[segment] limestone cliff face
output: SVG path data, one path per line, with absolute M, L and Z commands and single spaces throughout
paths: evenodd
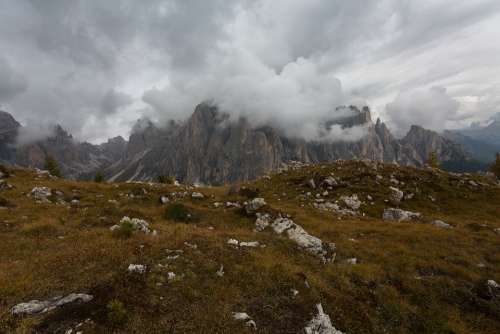
M 172 175 L 183 182 L 211 184 L 217 184 L 254 179 L 293 160 L 308 163 L 326 162 L 338 159 L 369 159 L 411 165 L 424 165 L 429 151 L 436 151 L 441 159 L 463 159 L 466 155 L 460 146 L 442 138 L 435 132 L 430 131 L 420 134 L 414 129 L 401 141 L 393 137 L 386 125 L 379 120 L 373 125 L 369 109 L 358 110 L 350 106 L 352 115 L 324 123 L 326 128 L 336 125 L 341 125 L 343 129 L 362 125 L 366 130 L 365 135 L 358 141 L 309 141 L 285 136 L 280 130 L 270 127 L 252 127 L 245 119 L 229 122 L 228 117 L 218 112 L 217 108 L 206 104 L 200 104 L 192 115 L 185 123 L 166 133 L 161 130 L 150 128 L 131 136 L 129 146 L 134 145 L 134 138 L 143 138 L 152 134 L 147 131 L 154 131 L 156 140 L 150 140 L 151 145 L 143 145 L 141 150 L 134 149 L 135 155 L 123 160 L 106 170 L 106 176 L 113 180 L 153 180 L 159 175 Z
M 379 119 L 374 125 L 368 108 L 343 107 L 344 117 L 334 117 L 320 126 L 321 133 L 327 133 L 334 127 L 344 129 L 358 127 L 363 129 L 364 136 L 358 140 L 328 140 L 328 136 L 321 140 L 311 141 L 287 136 L 279 129 L 268 126 L 253 127 L 246 119 L 230 120 L 228 116 L 218 111 L 216 107 L 206 104 L 199 104 L 188 120 L 181 124 L 172 122 L 161 129 L 151 122 L 142 120 L 135 126 L 128 142 L 118 136 L 101 145 L 77 142 L 59 126 L 55 127 L 53 135 L 45 139 L 17 148 L 13 145 L 20 125 L 9 114 L 0 112 L 0 160 L 23 166 L 43 168 L 46 156 L 51 154 L 59 163 L 65 177 L 80 179 L 91 179 L 97 171 L 103 171 L 106 179 L 113 181 L 154 180 L 160 175 L 171 175 L 183 182 L 211 184 L 217 184 L 254 179 L 291 161 L 310 163 L 328 162 L 338 159 L 370 159 L 379 161 L 394 162 L 405 165 L 423 165 L 431 151 L 436 151 L 441 161 L 459 161 L 468 158 L 461 146 L 433 132 L 416 126 L 412 127 L 406 137 L 401 140 L 396 139 Z
M 33 142 L 17 148 L 15 157 L 10 161 L 15 164 L 35 168 L 44 168 L 46 156 L 50 155 L 59 163 L 61 171 L 65 177 L 75 179 L 91 179 L 96 172 L 109 166 L 117 159 L 123 155 L 126 147 L 126 143 L 123 138 L 119 137 L 111 139 L 106 143 L 99 145 L 93 145 L 89 143 L 80 143 L 75 141 L 72 136 L 59 126 L 55 126 L 53 134 L 47 138 Z
M 12 160 L 15 154 L 15 149 L 14 147 L 20 125 L 9 113 L 0 110 L 0 161 L 8 161 Z
M 419 161 L 426 162 L 431 152 L 435 152 L 441 161 L 455 161 L 466 160 L 468 156 L 460 145 L 444 137 L 433 131 L 425 129 L 419 126 L 413 125 L 408 133 L 400 142 L 404 145 L 414 148 L 418 155 Z

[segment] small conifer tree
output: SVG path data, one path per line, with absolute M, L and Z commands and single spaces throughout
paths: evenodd
M 439 160 L 438 159 L 437 154 L 435 151 L 431 151 L 429 155 L 427 161 L 427 163 L 430 167 L 435 168 L 439 168 L 440 166 Z
M 61 177 L 62 175 L 59 166 L 57 162 L 52 156 L 48 155 L 47 155 L 45 159 L 45 169 L 52 175 L 57 177 Z
M 102 183 L 104 180 L 104 178 L 102 172 L 98 171 L 95 175 L 94 178 L 94 182 L 98 183 Z
M 492 172 L 497 176 L 495 177 L 500 178 L 500 153 L 497 153 L 496 155 L 496 159 L 492 166 L 491 167 L 491 172 Z

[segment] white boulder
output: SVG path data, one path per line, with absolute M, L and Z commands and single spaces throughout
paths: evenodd
M 267 205 L 267 204 L 263 198 L 255 198 L 251 200 L 245 203 L 245 209 L 247 213 L 248 214 L 252 214 L 259 210 L 261 208 Z
M 315 317 L 310 321 L 304 329 L 305 334 L 342 334 L 344 333 L 333 327 L 329 315 L 325 314 L 323 308 L 321 304 L 316 305 L 318 313 Z

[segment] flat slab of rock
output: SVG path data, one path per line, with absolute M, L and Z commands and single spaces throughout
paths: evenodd
M 289 239 L 294 241 L 299 247 L 320 258 L 325 262 L 331 262 L 335 256 L 335 244 L 331 243 L 325 243 L 320 239 L 307 233 L 301 226 L 295 223 L 290 219 L 281 217 L 274 220 L 270 225 L 274 232 L 278 234 L 286 233 Z
M 409 211 L 407 211 L 400 209 L 392 208 L 388 208 L 390 209 L 385 209 L 383 213 L 383 220 L 394 221 L 399 221 L 397 222 L 415 220 L 421 218 L 421 214 Z
M 430 224 L 438 227 L 447 229 L 454 228 L 451 225 L 444 222 L 440 220 L 435 220 L 430 223 Z
M 33 315 L 47 312 L 58 307 L 61 307 L 67 304 L 78 302 L 86 303 L 93 299 L 93 295 L 83 294 L 79 293 L 79 294 L 72 293 L 64 297 L 60 296 L 47 300 L 43 301 L 37 300 L 33 300 L 25 303 L 21 303 L 16 305 L 11 309 L 11 314 L 21 316 L 24 315 Z

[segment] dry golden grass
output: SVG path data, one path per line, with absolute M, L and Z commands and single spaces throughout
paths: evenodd
M 490 180 L 479 176 L 466 177 L 485 184 L 474 188 L 461 178 L 437 171 L 382 165 L 375 171 L 359 161 L 316 166 L 278 174 L 242 185 L 255 190 L 268 202 L 270 211 L 287 213 L 311 234 L 338 245 L 336 263 L 325 265 L 312 256 L 298 249 L 293 242 L 270 232 L 253 232 L 254 218 L 245 216 L 239 209 L 214 208 L 212 203 L 246 199 L 238 194 L 227 195 L 229 187 L 196 189 L 206 195 L 205 199 L 193 200 L 189 197 L 179 200 L 200 220 L 185 223 L 165 219 L 165 206 L 159 203 L 158 198 L 184 189 L 170 185 L 88 183 L 38 178 L 30 170 L 15 170 L 8 180 L 16 189 L 3 191 L 0 196 L 16 206 L 0 210 L 0 333 L 61 333 L 90 318 L 80 329 L 87 333 L 241 333 L 252 332 L 232 319 L 231 312 L 247 312 L 256 321 L 259 333 L 299 333 L 315 312 L 314 304 L 321 302 L 336 328 L 349 333 L 497 333 L 500 326 L 500 300 L 482 298 L 480 291 L 485 281 L 491 279 L 500 282 L 500 235 L 493 230 L 500 227 L 500 188 Z M 334 213 L 319 211 L 298 196 L 311 190 L 304 183 L 313 176 L 319 181 L 331 173 L 345 181 L 344 186 L 330 192 L 329 198 L 336 200 L 342 195 L 358 194 L 365 203 L 368 194 L 374 198 L 374 205 L 362 205 L 363 217 L 341 217 Z M 91 293 L 95 298 L 91 303 L 68 306 L 40 315 L 21 318 L 12 316 L 9 311 L 16 303 L 68 294 L 74 292 Z M 406 184 L 397 186 L 406 192 L 415 192 L 415 197 L 401 204 L 401 208 L 424 213 L 423 223 L 398 223 L 381 221 L 381 213 L 387 204 L 391 174 Z M 154 236 L 135 233 L 129 237 L 119 237 L 108 229 L 126 215 L 146 219 L 159 234 Z M 79 205 L 39 204 L 25 195 L 35 186 L 46 186 L 64 193 L 64 199 L 80 198 Z M 226 244 L 229 237 L 244 241 L 259 241 L 267 247 L 252 249 L 235 249 Z M 130 263 L 147 264 L 148 272 L 144 275 L 132 275 L 126 272 Z M 118 321 L 110 316 L 110 304 L 122 303 L 126 315 Z M 453 225 L 454 229 L 443 229 L 424 223 L 438 218 Z M 177 260 L 167 260 L 168 250 L 184 250 Z M 226 274 L 222 278 L 215 274 L 222 263 Z M 178 279 L 168 281 L 167 272 L 176 272 Z M 355 256 L 360 263 L 352 265 L 345 262 Z M 291 289 L 298 289 L 299 295 L 293 299 Z M 198 245 L 196 250 L 186 246 L 185 242 Z M 376 183 L 377 173 L 385 178 Z M 140 197 L 128 198 L 130 192 Z

